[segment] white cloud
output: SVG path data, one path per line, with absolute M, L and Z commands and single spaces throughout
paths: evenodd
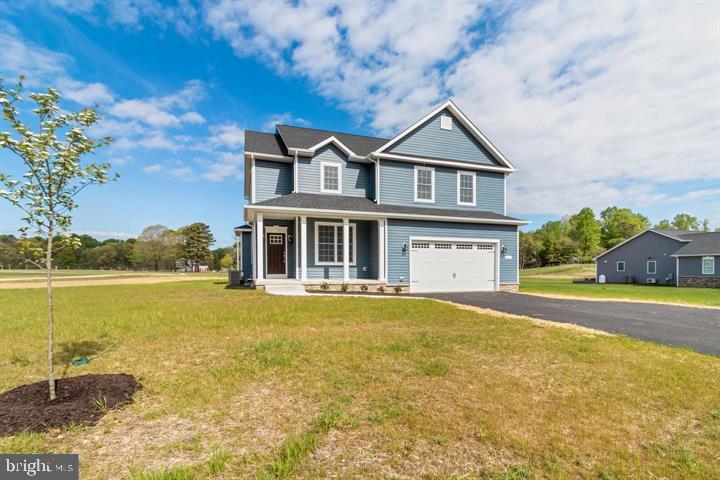
M 279 124 L 284 125 L 288 124 L 298 126 L 309 126 L 310 122 L 302 118 L 293 116 L 290 112 L 281 113 L 269 116 L 263 123 L 262 128 L 266 131 L 275 131 L 275 126 Z
M 244 129 L 233 123 L 228 123 L 209 127 L 212 134 L 210 140 L 212 145 L 236 149 L 242 147 L 244 143 Z
M 184 166 L 186 167 L 180 167 L 172 169 L 169 172 L 170 176 L 174 178 L 179 179 L 186 181 L 195 181 L 198 179 L 195 173 L 191 167 Z
M 720 57 L 716 53 L 720 40 L 720 3 L 627 3 L 549 2 L 484 7 L 476 4 L 412 3 L 373 3 L 239 2 L 219 0 L 205 4 L 205 19 L 216 37 L 227 40 L 238 56 L 253 56 L 282 74 L 304 77 L 317 91 L 385 135 L 396 133 L 446 98 L 451 96 L 520 170 L 508 180 L 510 211 L 525 214 L 566 214 L 586 204 L 598 209 L 614 203 L 637 208 L 668 201 L 675 196 L 690 195 L 690 191 L 668 195 L 668 184 L 720 178 L 716 117 L 720 108 Z M 695 202 L 717 202 L 717 198 L 701 196 Z
M 235 180 L 239 180 L 243 177 L 244 167 L 244 156 L 241 154 L 222 152 L 218 154 L 219 160 L 213 162 L 208 165 L 205 172 L 201 175 L 204 179 L 216 182 L 222 181 L 226 179 Z
M 205 118 L 197 112 L 191 111 L 180 115 L 179 120 L 184 123 L 193 124 L 201 124 L 205 123 Z
M 168 112 L 163 110 L 157 105 L 149 101 L 135 99 L 131 100 L 123 100 L 110 107 L 109 112 L 113 115 L 120 118 L 129 118 L 141 121 L 150 125 L 159 127 L 176 126 L 180 124 L 178 117 Z
M 139 121 L 154 127 L 174 127 L 179 126 L 183 123 L 194 124 L 204 123 L 204 118 L 195 111 L 187 111 L 205 97 L 203 82 L 196 80 L 187 81 L 183 88 L 175 93 L 160 97 L 152 97 L 141 99 L 135 99 L 121 100 L 110 107 L 109 112 L 113 116 L 124 119 L 131 119 Z
M 153 164 L 143 168 L 143 171 L 147 174 L 157 173 L 163 170 L 163 169 L 162 165 L 158 164 Z
M 68 78 L 59 80 L 58 85 L 59 90 L 64 97 L 84 106 L 91 106 L 95 104 L 105 104 L 114 102 L 114 97 L 108 86 L 101 83 L 86 83 Z

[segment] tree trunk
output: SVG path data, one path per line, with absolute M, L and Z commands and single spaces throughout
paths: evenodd
M 49 398 L 51 402 L 56 399 L 53 357 L 54 331 L 53 333 L 54 323 L 53 311 L 52 288 L 52 258 L 53 236 L 53 226 L 51 222 L 48 231 L 48 235 L 45 267 L 46 265 L 47 285 L 48 333 L 48 372 Z

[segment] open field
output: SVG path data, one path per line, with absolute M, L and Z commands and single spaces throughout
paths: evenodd
M 720 307 L 720 289 L 714 288 L 696 288 L 633 284 L 574 284 L 570 279 L 555 278 L 521 277 L 520 292 L 527 293 L 543 294 L 596 299 L 618 299 L 634 301 L 660 302 L 678 304 L 712 307 Z
M 590 264 L 572 264 L 523 269 L 520 273 L 521 278 L 531 277 L 552 278 L 558 278 L 569 279 L 577 277 L 584 277 L 589 276 L 591 277 L 595 275 L 595 263 Z
M 106 270 L 59 270 L 54 273 L 54 285 L 58 287 L 79 286 L 145 284 L 192 280 L 227 279 L 227 272 L 197 272 L 191 273 L 161 272 L 124 271 Z M 31 288 L 44 288 L 46 284 L 45 276 L 39 270 L 6 270 L 0 272 L 0 289 Z
M 59 289 L 56 296 L 59 373 L 131 373 L 145 385 L 128 408 L 111 412 L 96 426 L 0 438 L 0 452 L 50 451 L 80 453 L 82 478 L 184 479 L 361 477 L 498 478 L 720 478 L 720 358 L 619 337 L 534 325 L 529 321 L 486 315 L 429 300 L 322 297 L 275 297 L 249 290 L 225 290 L 218 280 L 135 286 L 108 286 Z M 42 290 L 0 290 L 0 391 L 44 378 L 45 319 Z M 84 367 L 67 366 L 74 353 L 110 348 Z

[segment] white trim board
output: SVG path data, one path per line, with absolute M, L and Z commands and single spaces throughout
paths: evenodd
M 401 155 L 382 153 L 375 154 L 372 154 L 374 158 L 384 159 L 431 165 L 451 167 L 484 171 L 511 173 L 515 171 L 505 167 L 498 167 L 489 165 L 485 165 L 477 163 L 464 162 L 448 160 L 442 160 L 427 158 L 417 157 L 406 155 Z

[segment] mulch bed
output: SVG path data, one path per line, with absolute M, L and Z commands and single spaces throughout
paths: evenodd
M 55 428 L 62 428 L 70 424 L 85 425 L 95 425 L 108 411 L 133 401 L 133 394 L 142 387 L 133 376 L 125 374 L 90 374 L 56 380 L 56 400 L 50 402 L 48 398 L 48 381 L 43 381 L 18 387 L 0 394 L 0 436 L 15 435 L 24 431 L 40 432 Z

